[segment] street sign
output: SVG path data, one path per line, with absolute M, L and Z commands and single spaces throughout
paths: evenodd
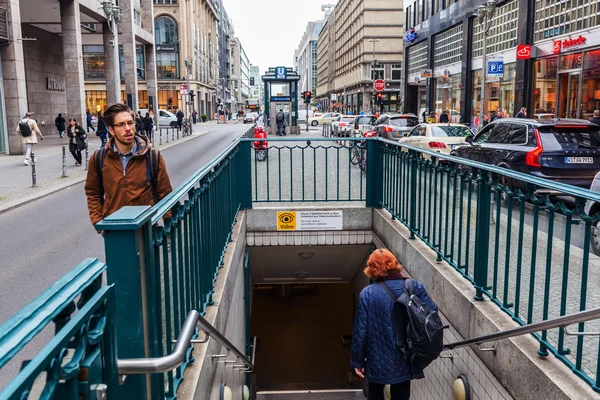
M 526 60 L 531 58 L 531 45 L 526 44 L 522 44 L 517 46 L 517 60 Z
M 379 79 L 374 81 L 374 89 L 377 91 L 383 91 L 385 88 L 385 81 L 381 79 Z
M 180 94 L 183 95 L 187 95 L 188 93 L 188 89 L 187 85 L 183 84 L 181 85 L 180 86 Z
M 433 70 L 429 69 L 426 69 L 421 71 L 421 78 L 432 78 L 433 76 Z
M 499 77 L 499 78 L 503 77 L 504 64 L 503 59 L 504 58 L 495 58 L 493 59 L 488 59 L 487 68 L 487 76 L 490 77 Z

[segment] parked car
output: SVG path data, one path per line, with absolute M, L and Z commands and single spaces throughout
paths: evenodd
M 461 124 L 420 124 L 412 129 L 406 137 L 400 139 L 400 142 L 422 148 L 447 154 L 458 145 L 465 143 L 465 139 L 470 136 L 473 136 L 473 132 L 467 127 Z
M 377 119 L 374 129 L 380 137 L 393 140 L 398 140 L 408 134 L 413 128 L 419 124 L 418 118 L 413 114 L 384 114 Z
M 243 124 L 248 123 L 246 122 L 252 123 L 256 122 L 258 118 L 258 114 L 254 112 L 249 112 L 247 113 L 246 113 L 243 119 Z
M 311 126 L 318 126 L 319 124 L 326 125 L 330 124 L 341 114 L 337 113 L 326 113 L 319 116 L 311 117 L 308 118 L 308 121 Z
M 169 111 L 160 109 L 159 112 L 159 116 L 158 120 L 160 128 L 161 127 L 166 127 L 168 126 L 173 127 L 177 127 L 177 119 L 176 115 Z M 148 109 L 139 109 L 143 118 L 144 116 L 145 118 L 147 111 L 148 113 Z
M 352 125 L 354 121 L 355 117 L 351 115 L 341 115 L 331 124 L 332 128 L 332 132 L 334 136 L 344 136 L 348 137 L 351 136 L 353 125 Z
M 536 113 L 538 114 L 534 114 L 534 119 L 543 120 L 551 120 L 555 118 L 555 115 L 550 113 Z
M 600 127 L 583 120 L 568 119 L 558 120 L 542 120 L 509 118 L 496 120 L 485 127 L 474 137 L 467 138 L 467 144 L 452 149 L 451 154 L 473 160 L 513 170 L 557 182 L 573 185 L 584 188 L 589 188 L 595 176 L 600 170 Z M 523 182 L 504 179 L 504 183 L 511 189 L 528 190 Z M 538 192 L 559 194 L 539 188 Z
M 359 115 L 355 116 L 353 130 L 353 134 L 357 135 L 361 135 L 367 131 L 373 130 L 375 123 L 377 119 L 375 115 Z

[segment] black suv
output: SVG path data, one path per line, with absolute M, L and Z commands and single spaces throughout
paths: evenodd
M 472 160 L 510 169 L 543 178 L 588 189 L 595 175 L 600 169 L 600 127 L 584 120 L 564 119 L 542 120 L 520 119 L 498 119 L 484 127 L 474 138 L 468 138 L 468 143 L 452 150 L 451 154 Z M 513 189 L 519 188 L 525 189 L 523 182 L 505 182 Z

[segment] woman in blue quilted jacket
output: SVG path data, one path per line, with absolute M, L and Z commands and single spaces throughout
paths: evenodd
M 400 296 L 404 288 L 404 281 L 406 277 L 402 274 L 403 268 L 399 263 L 397 259 L 388 249 L 377 249 L 371 254 L 364 272 L 366 276 L 377 282 L 364 288 L 360 294 L 353 328 L 351 365 L 358 376 L 368 381 L 369 393 L 368 400 L 384 400 L 384 388 L 386 384 L 391 385 L 391 400 L 406 400 L 410 398 L 410 380 L 423 376 L 415 376 L 396 345 L 396 332 L 393 314 L 393 300 L 378 282 L 384 282 L 396 296 Z M 432 309 L 437 310 L 436 306 L 430 299 L 421 283 L 414 281 L 415 294 L 428 304 Z

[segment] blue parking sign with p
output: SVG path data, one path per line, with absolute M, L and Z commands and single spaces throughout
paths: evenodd
M 487 75 L 493 77 L 502 77 L 503 75 L 503 69 L 504 65 L 503 60 L 489 60 L 488 62 Z

